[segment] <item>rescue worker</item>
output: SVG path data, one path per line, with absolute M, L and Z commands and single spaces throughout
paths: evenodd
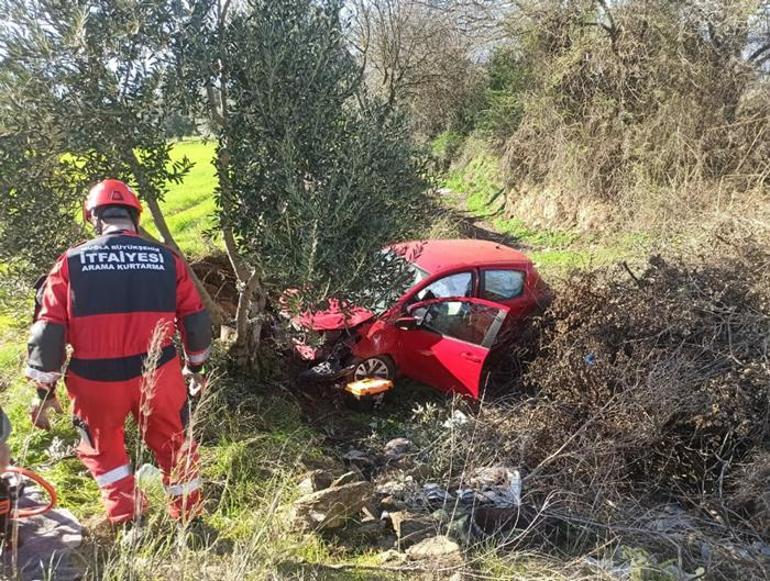
M 48 411 L 62 411 L 54 392 L 66 358 L 66 344 L 72 348 L 64 379 L 73 407 L 73 422 L 82 437 L 76 453 L 97 482 L 107 514 L 112 524 L 139 524 L 147 502 L 137 491 L 124 440 L 124 423 L 129 414 L 134 417 L 145 443 L 152 451 L 162 471 L 169 500 L 169 513 L 188 531 L 197 529 L 212 534 L 200 518 L 202 497 L 197 445 L 185 431 L 188 414 L 186 378 L 198 389 L 205 386 L 204 367 L 210 352 L 211 322 L 184 261 L 166 247 L 137 235 L 142 206 L 133 191 L 120 180 L 107 179 L 92 187 L 84 204 L 84 217 L 94 228 L 98 237 L 67 251 L 55 264 L 39 294 L 41 306 L 29 335 L 27 377 L 36 385 L 38 397 L 30 412 L 34 426 L 49 429 Z M 154 334 L 157 362 L 154 372 L 142 374 Z M 186 358 L 184 369 L 172 340 L 178 328 Z

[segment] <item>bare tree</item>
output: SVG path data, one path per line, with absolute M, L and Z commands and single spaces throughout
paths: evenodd
M 417 129 L 429 134 L 448 125 L 451 117 L 468 93 L 476 74 L 476 66 L 472 59 L 473 43 L 461 27 L 454 8 L 450 9 L 448 2 L 433 2 L 422 0 L 354 0 L 350 6 L 354 25 L 351 44 L 361 60 L 370 88 L 384 97 L 390 106 L 410 109 Z

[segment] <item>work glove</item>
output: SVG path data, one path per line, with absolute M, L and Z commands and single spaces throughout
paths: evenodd
M 55 385 L 39 385 L 37 389 L 37 394 L 31 405 L 29 412 L 33 426 L 48 431 L 51 429 L 50 420 L 48 416 L 50 411 L 57 413 L 61 413 L 62 409 L 55 393 Z
M 191 397 L 196 397 L 203 394 L 207 386 L 207 379 L 202 369 L 198 371 L 193 371 L 187 366 L 185 366 L 182 371 L 183 376 L 187 382 L 188 392 Z

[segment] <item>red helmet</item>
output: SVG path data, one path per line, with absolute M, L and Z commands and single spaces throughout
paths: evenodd
M 84 217 L 86 221 L 90 220 L 94 210 L 102 206 L 115 205 L 124 206 L 136 210 L 138 217 L 142 211 L 142 207 L 136 195 L 130 187 L 122 181 L 114 179 L 106 179 L 92 187 L 84 204 Z

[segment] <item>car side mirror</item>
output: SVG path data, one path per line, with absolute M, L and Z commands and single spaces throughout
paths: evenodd
M 417 318 L 411 315 L 401 315 L 394 323 L 397 328 L 404 330 L 411 330 L 416 328 L 420 324 Z

